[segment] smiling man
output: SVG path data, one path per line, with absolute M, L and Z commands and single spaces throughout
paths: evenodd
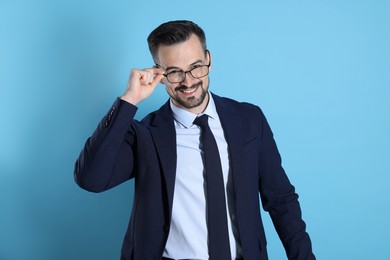
M 132 69 L 125 94 L 118 98 L 93 134 L 87 141 L 75 165 L 75 181 L 84 189 L 95 192 L 104 191 L 131 179 L 135 178 L 135 192 L 132 214 L 123 243 L 121 259 L 152 260 L 166 259 L 217 260 L 240 259 L 267 259 L 266 240 L 260 213 L 260 196 L 263 208 L 269 212 L 289 259 L 315 259 L 302 216 L 298 198 L 281 165 L 281 160 L 270 128 L 261 110 L 255 105 L 239 102 L 212 94 L 209 90 L 209 75 L 212 57 L 206 46 L 206 38 L 202 29 L 191 21 L 172 21 L 160 25 L 148 37 L 149 48 L 156 65 L 146 69 Z M 139 102 L 149 97 L 160 81 L 165 86 L 170 98 L 160 109 L 151 113 L 140 121 L 133 119 Z

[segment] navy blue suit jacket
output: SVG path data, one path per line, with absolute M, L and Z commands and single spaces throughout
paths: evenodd
M 160 260 L 169 234 L 176 170 L 176 137 L 172 112 L 168 102 L 158 110 L 148 115 L 140 122 L 133 119 L 138 108 L 117 98 L 111 109 L 101 122 L 93 134 L 87 141 L 76 163 L 75 170 L 75 179 L 79 186 L 89 191 L 96 192 L 104 191 L 132 178 L 135 179 L 134 202 L 130 222 L 123 242 L 121 259 L 150 260 Z M 229 148 L 230 164 L 234 184 L 236 213 L 244 260 L 267 259 L 266 240 L 260 213 L 259 192 L 263 208 L 269 212 L 289 259 L 315 259 L 312 251 L 310 238 L 305 230 L 305 224 L 301 217 L 301 211 L 294 188 L 289 181 L 281 165 L 281 159 L 270 128 L 261 110 L 256 106 L 213 95 Z

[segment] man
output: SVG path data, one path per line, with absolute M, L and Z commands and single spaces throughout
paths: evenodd
M 95 192 L 104 191 L 130 179 L 135 178 L 135 194 L 131 219 L 123 242 L 121 259 L 151 260 L 156 259 L 211 259 L 216 260 L 239 259 L 267 259 L 266 240 L 260 214 L 259 192 L 264 210 L 269 212 L 289 259 L 314 259 L 309 236 L 305 230 L 297 195 L 282 167 L 280 157 L 269 126 L 261 110 L 257 106 L 220 97 L 209 92 L 209 72 L 211 68 L 211 53 L 207 50 L 205 35 L 202 29 L 191 21 L 172 21 L 159 26 L 148 37 L 149 47 L 156 65 L 144 70 L 132 69 L 126 92 L 117 100 L 87 142 L 76 163 L 75 170 L 75 181 L 84 189 Z M 160 109 L 148 115 L 140 122 L 133 119 L 139 102 L 149 97 L 160 81 L 165 86 L 170 98 Z

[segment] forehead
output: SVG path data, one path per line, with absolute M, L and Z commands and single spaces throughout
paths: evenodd
M 187 41 L 180 43 L 172 45 L 166 46 L 168 45 L 163 45 L 159 47 L 157 52 L 158 56 L 159 65 L 166 67 L 172 67 L 172 66 L 181 68 L 185 68 L 191 64 L 195 62 L 204 60 L 205 54 L 201 44 L 197 36 L 192 34 Z

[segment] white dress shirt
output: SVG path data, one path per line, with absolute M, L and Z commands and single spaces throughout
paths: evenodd
M 202 158 L 202 152 L 200 148 L 200 128 L 192 123 L 198 115 L 192 113 L 175 106 L 171 100 L 171 107 L 175 122 L 177 149 L 177 162 L 175 186 L 174 191 L 171 226 L 167 242 L 163 256 L 175 259 L 207 260 L 209 258 L 208 253 L 206 211 L 205 180 L 203 176 L 204 170 Z M 210 93 L 209 103 L 203 114 L 207 114 L 209 118 L 208 122 L 211 130 L 216 140 L 221 160 L 225 190 L 226 205 L 228 214 L 228 227 L 230 246 L 232 259 L 242 256 L 239 237 L 235 220 L 235 211 L 233 185 L 230 175 L 228 146 L 224 134 L 216 109 L 214 101 Z

